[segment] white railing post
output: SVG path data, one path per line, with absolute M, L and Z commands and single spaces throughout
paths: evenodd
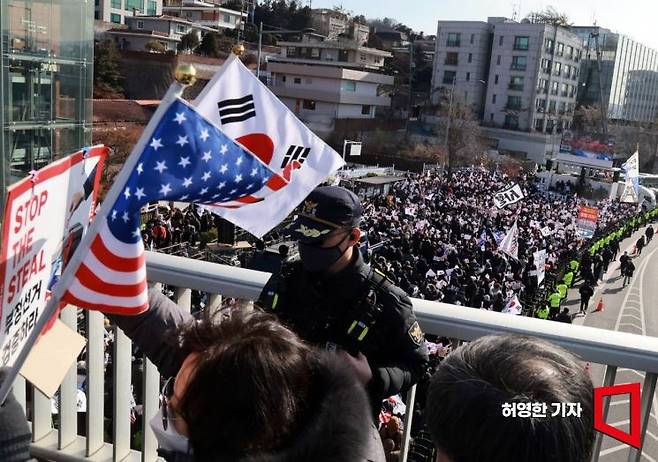
M 87 392 L 86 451 L 86 457 L 91 456 L 100 450 L 104 444 L 104 335 L 105 331 L 103 314 L 95 311 L 86 312 L 87 320 L 87 352 L 86 356 L 87 378 L 86 388 Z
M 59 390 L 59 423 L 58 448 L 62 449 L 73 443 L 77 435 L 77 360 L 66 374 Z M 69 305 L 60 313 L 60 320 L 69 327 L 77 331 L 77 308 L 73 306 Z
M 149 423 L 152 417 L 158 412 L 159 406 L 160 376 L 154 364 L 144 356 L 143 383 L 143 391 L 142 400 L 143 406 L 142 433 L 143 437 L 142 454 L 141 462 L 154 462 L 157 458 L 157 450 L 158 444 Z
M 125 334 L 117 326 L 115 329 L 113 367 L 114 371 L 113 386 L 113 461 L 118 462 L 125 458 L 128 454 L 130 450 L 130 410 L 131 378 L 131 342 Z
M 222 303 L 222 295 L 215 293 L 208 293 L 208 304 L 206 308 L 211 316 L 221 309 Z
M 406 406 L 406 411 L 404 421 L 403 437 L 401 443 L 399 462 L 406 462 L 408 457 L 409 448 L 411 441 L 411 431 L 412 427 L 416 392 L 416 384 L 409 389 L 407 393 Z
M 604 380 L 602 386 L 610 386 L 614 384 L 617 370 L 617 366 L 606 366 Z M 596 432 L 595 440 L 591 462 L 598 462 L 603 438 L 603 434 L 599 432 Z M 603 400 L 603 421 L 606 422 L 610 405 L 610 396 L 605 396 Z
M 658 375 L 654 373 L 646 373 L 642 387 L 641 402 L 641 435 L 640 448 L 638 449 L 631 446 L 629 454 L 628 462 L 639 462 L 641 458 L 648 426 L 652 406 L 653 398 L 655 393 L 656 383 Z
M 36 442 L 48 435 L 52 430 L 51 400 L 45 395 L 33 386 L 33 415 L 32 440 Z
M 180 308 L 189 312 L 191 311 L 191 289 L 183 287 L 177 287 L 175 291 L 175 302 Z

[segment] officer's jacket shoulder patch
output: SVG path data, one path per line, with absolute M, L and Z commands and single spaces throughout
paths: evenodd
M 415 321 L 411 326 L 408 331 L 409 336 L 415 344 L 420 346 L 423 342 L 424 338 L 424 335 L 417 321 Z

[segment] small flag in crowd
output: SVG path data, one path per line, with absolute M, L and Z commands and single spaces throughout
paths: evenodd
M 481 233 L 479 238 L 477 242 L 478 248 L 479 246 L 483 252 L 485 249 L 485 245 L 487 241 L 487 232 L 485 227 Z
M 502 311 L 502 313 L 517 315 L 522 314 L 522 305 L 521 305 L 517 295 L 513 295 L 513 296 L 509 298 L 505 306 Z
M 639 202 L 639 153 L 637 150 L 622 166 L 625 172 L 625 178 L 626 178 L 623 191 L 620 198 L 620 202 L 635 203 Z
M 341 156 L 311 131 L 248 69 L 244 66 L 236 55 L 231 55 L 193 103 L 202 115 L 218 125 L 231 138 L 245 147 L 281 176 L 286 181 L 272 181 L 264 185 L 262 190 L 253 192 L 253 197 L 258 198 L 272 193 L 267 202 L 251 203 L 247 208 L 244 203 L 236 202 L 205 207 L 215 213 L 260 237 L 282 221 L 314 188 L 341 167 L 344 163 Z
M 139 157 L 133 165 L 137 165 L 122 185 L 114 184 L 122 191 L 114 203 L 104 203 L 101 212 L 95 219 L 98 231 L 75 273 L 75 277 L 62 299 L 77 306 L 111 313 L 136 314 L 148 307 L 144 248 L 140 228 L 140 210 L 143 205 L 156 200 L 184 201 L 211 204 L 243 200 L 276 176 L 262 161 L 226 136 L 219 129 L 199 115 L 195 109 L 176 97 L 164 112 L 148 139 L 144 149 L 131 155 Z
M 525 196 L 520 186 L 516 183 L 513 184 L 495 193 L 493 199 L 495 204 L 498 209 L 501 209 L 507 206 L 518 202 L 522 200 Z
M 504 253 L 514 258 L 514 259 L 518 259 L 518 230 L 517 223 L 516 220 L 499 245 L 499 250 Z

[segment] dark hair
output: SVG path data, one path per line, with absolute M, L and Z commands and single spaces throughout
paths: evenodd
M 289 248 L 287 245 L 283 244 L 279 246 L 278 251 L 280 255 L 280 256 L 285 257 L 287 256 L 289 252 Z
M 565 461 L 582 462 L 589 460 L 594 440 L 593 419 L 593 387 L 590 377 L 574 355 L 560 347 L 536 338 L 510 335 L 498 336 L 486 336 L 458 348 L 443 361 L 431 381 L 428 393 L 427 422 L 435 444 L 454 462 L 500 461 L 533 462 Z M 503 417 L 502 404 L 511 403 L 547 403 L 547 417 Z M 551 417 L 552 403 L 581 403 L 582 409 L 580 417 Z
M 219 322 L 208 317 L 188 326 L 182 333 L 182 348 L 185 353 L 201 352 L 190 381 L 179 403 L 178 411 L 188 425 L 190 441 L 197 461 L 237 460 L 245 455 L 273 450 L 286 444 L 294 435 L 305 411 L 305 400 L 309 393 L 311 372 L 316 360 L 310 348 L 291 331 L 280 324 L 273 316 L 257 310 L 236 309 Z

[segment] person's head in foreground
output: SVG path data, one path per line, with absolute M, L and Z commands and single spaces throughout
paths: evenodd
M 584 462 L 589 460 L 594 441 L 593 418 L 593 387 L 590 377 L 574 355 L 560 347 L 536 338 L 510 335 L 498 336 L 486 336 L 457 348 L 442 362 L 430 383 L 426 412 L 428 425 L 434 441 L 440 452 L 439 462 L 559 462 Z M 546 403 L 546 416 L 514 417 L 502 415 L 504 403 Z M 552 403 L 581 403 L 580 417 L 550 416 L 556 410 Z
M 370 419 L 367 395 L 343 361 L 331 354 L 318 351 L 305 344 L 291 331 L 283 326 L 271 315 L 255 310 L 238 309 L 219 323 L 207 319 L 190 325 L 182 334 L 182 349 L 187 356 L 170 389 L 166 401 L 166 417 L 176 433 L 188 440 L 196 462 L 245 461 L 297 461 L 364 460 L 369 444 Z

